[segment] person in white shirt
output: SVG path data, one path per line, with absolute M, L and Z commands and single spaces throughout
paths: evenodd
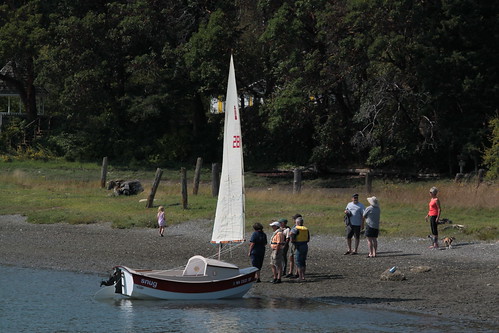
M 360 238 L 360 232 L 363 227 L 364 222 L 363 219 L 363 214 L 365 207 L 358 199 L 359 194 L 352 194 L 352 202 L 348 203 L 345 209 L 345 213 L 350 217 L 350 223 L 346 227 L 346 231 L 347 251 L 343 254 L 347 255 L 350 254 L 355 255 L 358 253 L 358 249 Z M 355 239 L 355 246 L 353 251 L 352 249 L 352 237 L 356 238 Z

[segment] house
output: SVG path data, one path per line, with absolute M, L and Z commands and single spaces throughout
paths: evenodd
M 10 60 L 0 71 L 0 133 L 4 124 L 11 118 L 18 117 L 27 118 L 27 114 L 21 96 L 21 92 L 16 88 L 14 84 L 9 84 L 3 77 L 13 78 L 19 82 L 23 82 L 27 81 L 27 75 L 20 65 Z M 35 86 L 35 96 L 37 108 L 37 119 L 26 126 L 26 130 L 29 131 L 33 130 L 38 136 L 42 130 L 47 130 L 50 125 L 50 117 L 45 115 L 45 99 L 48 94 L 47 90 L 41 87 Z

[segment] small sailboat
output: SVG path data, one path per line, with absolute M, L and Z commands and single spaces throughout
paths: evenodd
M 113 275 L 108 281 L 101 283 L 105 286 L 96 294 L 96 298 L 106 298 L 113 294 L 138 299 L 180 299 L 187 300 L 237 298 L 244 296 L 255 281 L 255 272 L 259 269 L 252 267 L 241 269 L 234 265 L 220 260 L 207 258 L 197 255 L 190 258 L 184 269 L 180 270 L 160 270 L 132 269 L 125 266 L 115 266 Z M 211 242 L 221 245 L 225 243 L 240 243 L 244 241 L 245 210 L 244 171 L 239 108 L 233 59 L 231 55 L 226 99 L 222 169 L 219 193 Z

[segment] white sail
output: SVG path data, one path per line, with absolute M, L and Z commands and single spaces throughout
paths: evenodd
M 244 242 L 245 210 L 244 176 L 243 153 L 239 109 L 235 74 L 232 55 L 231 54 L 230 67 L 227 87 L 225 115 L 223 157 L 220 184 L 213 232 L 211 243 Z

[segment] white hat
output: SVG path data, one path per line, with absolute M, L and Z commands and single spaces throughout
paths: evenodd
M 271 223 L 270 226 L 280 227 L 280 222 L 276 221 L 275 221 Z
M 368 197 L 367 200 L 372 206 L 377 207 L 379 205 L 378 200 L 375 196 L 371 197 Z

